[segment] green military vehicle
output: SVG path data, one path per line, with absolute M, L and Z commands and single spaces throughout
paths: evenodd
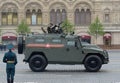
M 67 64 L 71 65 L 78 64 L 83 64 L 85 67 L 87 71 L 91 72 L 95 72 L 99 71 L 102 66 L 102 64 L 107 64 L 109 62 L 109 58 L 108 53 L 107 51 L 102 49 L 95 45 L 92 45 L 81 42 L 81 40 L 79 36 L 71 35 L 53 34 L 39 34 L 41 35 L 36 35 L 28 36 L 25 38 L 25 42 L 23 39 L 24 39 L 23 37 L 19 37 L 18 40 L 18 52 L 19 54 L 23 54 L 24 52 L 25 57 L 23 61 L 29 63 L 29 66 L 31 70 L 35 72 L 39 72 L 44 71 L 47 65 L 50 64 Z

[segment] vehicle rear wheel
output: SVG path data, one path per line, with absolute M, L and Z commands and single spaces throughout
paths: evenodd
M 45 57 L 41 55 L 35 55 L 31 57 L 29 61 L 29 66 L 32 71 L 36 72 L 40 72 L 44 71 L 48 63 Z
M 90 55 L 92 56 L 88 56 L 86 59 L 85 58 L 84 65 L 87 71 L 91 72 L 95 72 L 99 71 L 102 65 L 102 61 L 101 58 L 95 55 Z
M 24 46 L 23 41 L 23 37 L 19 37 L 18 40 L 18 54 L 22 54 L 23 52 L 23 48 Z

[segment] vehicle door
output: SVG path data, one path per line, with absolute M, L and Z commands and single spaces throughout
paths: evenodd
M 65 48 L 66 46 L 65 51 L 66 49 L 65 54 L 67 54 L 65 57 L 67 61 L 71 63 L 72 65 L 72 61 L 74 63 L 80 63 L 81 62 L 82 54 L 82 47 L 80 43 L 80 40 L 76 38 L 77 39 L 68 39 L 66 40 L 66 44 Z
M 65 46 L 63 41 L 65 40 L 61 38 L 52 38 L 54 39 L 50 39 L 52 40 L 48 42 L 50 42 L 49 45 L 51 47 L 48 47 L 48 54 L 47 55 L 49 56 L 47 56 L 50 62 L 52 61 L 53 62 L 64 62 L 64 57 L 67 55 L 65 53 L 66 49 L 65 51 Z

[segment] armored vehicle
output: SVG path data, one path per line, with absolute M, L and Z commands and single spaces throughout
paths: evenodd
M 47 65 L 50 64 L 67 64 L 71 65 L 78 64 L 83 64 L 85 67 L 87 71 L 91 72 L 95 72 L 99 71 L 102 66 L 102 64 L 106 64 L 110 61 L 109 60 L 108 52 L 95 45 L 92 45 L 81 42 L 81 40 L 79 36 L 71 35 L 53 34 L 41 34 L 39 35 L 34 35 L 25 37 L 27 38 L 19 37 L 18 40 L 18 52 L 19 54 L 23 54 L 24 52 L 25 57 L 23 61 L 30 64 L 29 65 L 30 69 L 35 72 L 39 72 L 44 71 Z

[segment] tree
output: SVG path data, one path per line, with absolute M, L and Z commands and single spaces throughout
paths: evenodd
M 30 33 L 30 29 L 24 20 L 23 19 L 19 25 L 18 24 L 17 32 L 23 35 L 23 34 L 27 35 L 25 34 Z
M 95 20 L 92 24 L 91 22 L 88 33 L 93 36 L 94 36 L 96 40 L 96 44 L 97 44 L 97 40 L 98 36 L 103 35 L 104 34 L 104 30 L 103 26 L 98 17 L 97 16 Z
M 72 23 L 70 22 L 68 21 L 70 20 L 64 20 L 61 26 L 63 30 L 64 33 L 66 34 L 70 34 L 74 32 L 74 28 Z

